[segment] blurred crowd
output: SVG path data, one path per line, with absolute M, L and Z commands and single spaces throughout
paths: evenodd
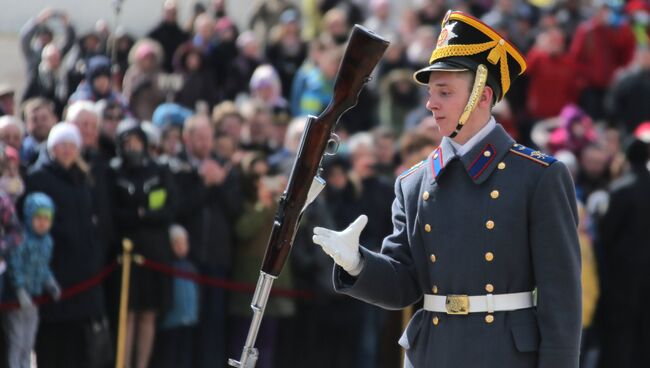
M 100 18 L 92 30 L 81 34 L 65 11 L 47 8 L 29 20 L 19 33 L 27 73 L 20 87 L 0 83 L 0 209 L 3 300 L 18 300 L 21 312 L 33 307 L 29 298 L 45 293 L 56 300 L 27 315 L 1 310 L 4 330 L 1 366 L 23 367 L 33 348 L 39 368 L 109 367 L 114 363 L 120 285 L 118 275 L 83 293 L 58 300 L 63 290 L 93 277 L 119 256 L 124 237 L 133 241 L 134 253 L 184 272 L 255 284 L 280 194 L 285 188 L 309 115 L 319 115 L 331 100 L 335 76 L 352 26 L 361 23 L 392 42 L 355 106 L 341 118 L 335 132 L 342 140 L 337 154 L 322 161 L 327 188 L 304 213 L 289 261 L 274 286 L 311 292 L 312 299 L 271 296 L 258 339 L 259 367 L 398 367 L 401 353 L 396 343 L 402 328 L 402 312 L 388 312 L 333 293 L 330 259 L 310 242 L 313 226 L 343 229 L 361 213 L 370 217 L 360 243 L 376 251 L 390 231 L 393 182 L 400 173 L 427 157 L 440 141 L 435 121 L 425 107 L 426 89 L 414 84 L 411 73 L 427 64 L 445 14 L 450 7 L 477 16 L 514 43 L 526 56 L 528 68 L 492 113 L 517 141 L 556 156 L 571 169 L 580 205 L 580 235 L 583 264 L 583 351 L 581 363 L 584 367 L 649 367 L 650 324 L 642 309 L 650 297 L 650 252 L 648 148 L 650 141 L 650 3 L 642 0 L 419 0 L 399 13 L 391 0 L 353 0 L 253 1 L 247 26 L 239 27 L 229 14 L 226 1 L 197 2 L 186 25 L 179 22 L 176 2 L 167 0 L 159 11 L 160 22 L 145 35 L 135 35 Z M 131 276 L 126 337 L 126 367 L 222 367 L 229 357 L 238 358 L 249 327 L 251 294 L 224 290 L 165 275 L 136 265 Z M 46 195 L 54 206 L 28 207 L 30 194 Z M 38 232 L 36 218 L 51 218 L 51 228 Z M 36 286 L 23 284 L 30 271 L 40 281 Z M 52 269 L 43 275 L 43 263 Z

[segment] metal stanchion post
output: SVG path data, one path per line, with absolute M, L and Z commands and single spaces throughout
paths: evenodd
M 117 345 L 116 368 L 123 368 L 125 364 L 125 343 L 127 323 L 128 303 L 129 289 L 130 271 L 133 245 L 130 239 L 124 239 L 122 245 L 123 245 L 122 266 L 122 273 L 120 297 L 119 318 Z

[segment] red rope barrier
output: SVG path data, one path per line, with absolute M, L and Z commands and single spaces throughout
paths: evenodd
M 165 264 L 149 260 L 142 257 L 138 258 L 142 261 L 134 262 L 136 265 L 148 268 L 154 271 L 194 281 L 201 284 L 237 292 L 253 293 L 255 289 L 255 285 L 245 283 L 230 281 L 223 279 L 213 278 L 190 272 L 179 270 Z M 113 261 L 111 264 L 103 268 L 99 273 L 88 279 L 80 282 L 62 290 L 61 300 L 67 299 L 86 291 L 97 285 L 118 268 L 118 261 Z M 313 299 L 314 295 L 310 292 L 297 290 L 277 288 L 271 291 L 272 295 L 292 298 Z M 17 301 L 14 300 L 6 302 L 0 303 L 0 311 L 18 309 L 19 305 Z M 32 299 L 36 305 L 40 305 L 52 302 L 51 296 L 41 295 Z
M 82 281 L 67 288 L 62 291 L 61 300 L 67 299 L 86 291 L 99 284 L 100 283 L 113 272 L 115 271 L 118 265 L 117 261 L 113 261 L 112 263 L 105 267 L 98 273 L 92 277 Z M 17 301 L 10 301 L 8 302 L 0 303 L 0 310 L 7 310 L 18 309 L 19 305 Z M 41 305 L 52 301 L 51 297 L 46 295 L 43 295 L 33 298 L 34 304 Z
M 217 287 L 231 291 L 253 293 L 255 289 L 255 285 L 245 283 L 230 281 L 223 279 L 213 278 L 190 272 L 179 270 L 165 264 L 142 258 L 142 262 L 135 262 L 136 265 L 142 266 L 158 272 L 164 273 L 169 275 L 194 281 L 201 284 Z M 277 296 L 293 298 L 311 299 L 315 296 L 310 292 L 297 290 L 277 288 L 278 289 L 272 289 L 271 294 Z

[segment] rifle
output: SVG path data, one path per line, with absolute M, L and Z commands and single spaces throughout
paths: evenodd
M 287 186 L 280 199 L 274 222 L 251 305 L 253 316 L 247 337 L 240 360 L 228 359 L 231 367 L 254 368 L 259 354 L 254 346 L 272 284 L 282 269 L 290 252 L 303 211 L 315 199 L 325 186 L 325 182 L 320 176 L 322 159 L 328 146 L 332 141 L 338 145 L 338 137 L 332 133 L 341 115 L 356 105 L 359 94 L 365 83 L 369 82 L 371 73 L 388 46 L 388 41 L 359 25 L 355 25 L 352 31 L 335 79 L 332 99 L 323 112 L 317 117 L 309 116 Z

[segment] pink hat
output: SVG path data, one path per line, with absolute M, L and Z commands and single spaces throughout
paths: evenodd
M 650 121 L 648 121 L 641 123 L 634 131 L 634 136 L 645 143 L 650 143 Z

